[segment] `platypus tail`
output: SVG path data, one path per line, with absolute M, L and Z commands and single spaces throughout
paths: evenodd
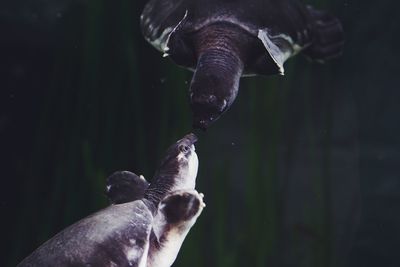
M 313 40 L 311 45 L 304 50 L 303 53 L 304 55 L 314 61 L 320 62 L 322 63 L 330 59 L 338 56 L 342 54 L 343 47 L 344 43 L 344 32 L 340 21 L 335 17 L 331 15 L 326 12 L 318 10 L 310 6 L 307 6 L 310 16 L 311 20 Z

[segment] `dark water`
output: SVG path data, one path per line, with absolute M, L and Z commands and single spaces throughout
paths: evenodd
M 383 1 L 327 1 L 312 1 L 318 7 L 330 10 L 340 18 L 346 31 L 346 47 L 342 57 L 325 65 L 311 64 L 301 57 L 292 58 L 287 64 L 285 77 L 262 77 L 242 79 L 239 95 L 231 110 L 206 133 L 201 134 L 197 149 L 200 160 L 197 189 L 204 193 L 207 207 L 186 240 L 174 266 L 353 266 L 400 266 L 397 249 L 400 242 L 400 177 L 398 169 L 400 156 L 399 90 L 398 81 L 399 44 L 397 4 Z M 143 40 L 139 30 L 139 17 L 145 1 L 65 0 L 42 0 L 4 1 L 0 4 L 0 79 L 1 225 L 1 266 L 13 266 L 36 247 L 63 228 L 88 214 L 105 206 L 104 179 L 115 170 L 129 169 L 150 179 L 167 146 L 191 130 L 187 91 L 191 73 L 177 67 Z

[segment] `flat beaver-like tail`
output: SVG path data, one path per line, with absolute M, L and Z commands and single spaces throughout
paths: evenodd
M 314 61 L 320 62 L 322 63 L 330 59 L 338 56 L 342 54 L 343 47 L 344 43 L 344 33 L 341 22 L 335 17 L 331 15 L 326 12 L 318 10 L 310 6 L 306 6 L 312 19 L 312 25 L 313 41 L 311 45 L 303 51 L 304 55 Z

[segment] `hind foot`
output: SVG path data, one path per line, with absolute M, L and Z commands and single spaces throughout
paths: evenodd
M 344 34 L 343 29 L 341 23 L 338 19 L 326 12 L 315 9 L 311 6 L 307 6 L 308 10 L 313 20 L 313 30 L 312 30 L 314 39 L 312 44 L 302 52 L 304 55 L 314 61 L 321 63 L 325 62 L 325 61 L 338 56 L 342 53 L 344 42 Z

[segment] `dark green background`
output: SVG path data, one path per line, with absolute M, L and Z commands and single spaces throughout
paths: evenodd
M 346 44 L 343 56 L 325 65 L 312 64 L 299 55 L 287 63 L 285 77 L 259 77 L 242 79 L 239 95 L 231 110 L 205 133 L 201 133 L 197 148 L 200 161 L 197 189 L 205 194 L 206 208 L 186 240 L 174 266 L 262 266 L 325 267 L 348 266 L 356 267 L 399 266 L 400 223 L 399 136 L 400 93 L 398 83 L 399 42 L 398 29 L 400 24 L 397 3 L 387 1 L 316 1 L 313 5 L 331 11 L 342 20 L 346 33 Z M 166 148 L 191 130 L 191 119 L 187 96 L 191 73 L 176 66 L 169 60 L 165 59 L 142 38 L 139 27 L 139 16 L 146 1 L 126 0 L 111 1 L 101 0 L 3 0 L 0 5 L 0 120 L 1 190 L 0 198 L 1 230 L 0 266 L 13 266 L 43 242 L 68 225 L 108 204 L 103 193 L 106 176 L 117 170 L 131 170 L 150 179 Z

